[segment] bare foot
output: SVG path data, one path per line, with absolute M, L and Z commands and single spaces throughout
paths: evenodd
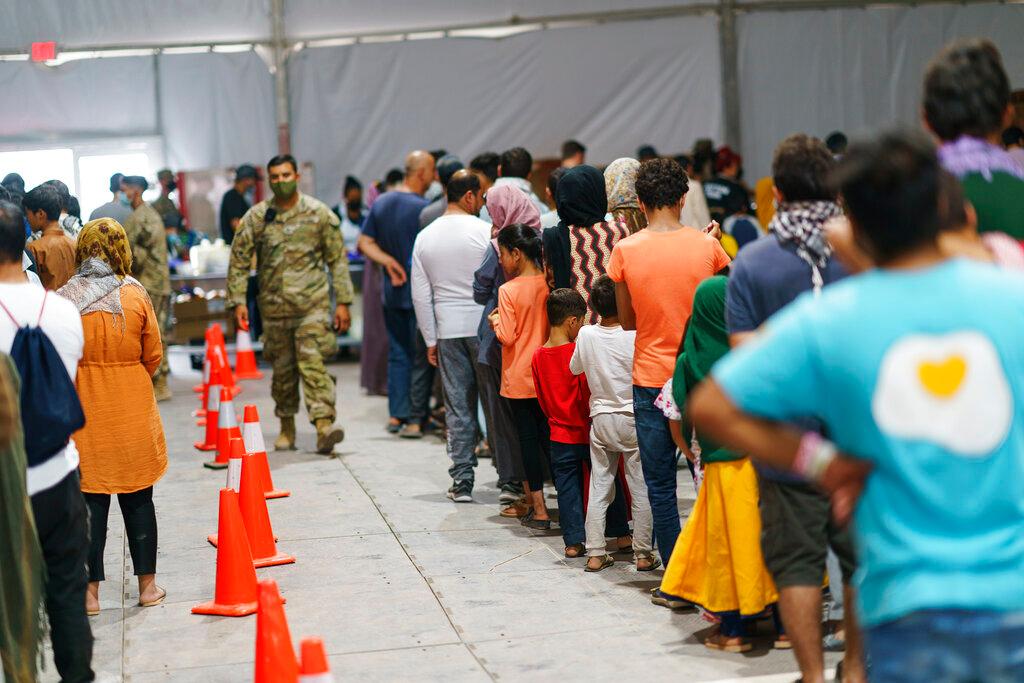
M 99 589 L 99 582 L 90 582 L 87 587 L 86 600 L 86 611 L 88 615 L 97 615 L 100 611 L 100 604 L 98 595 Z
M 149 575 L 141 575 L 138 577 L 139 587 L 139 605 L 148 605 L 157 604 L 166 597 L 166 592 L 156 584 L 154 573 Z

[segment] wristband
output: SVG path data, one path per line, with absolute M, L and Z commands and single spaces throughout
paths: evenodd
M 837 457 L 838 453 L 836 446 L 831 442 L 823 438 L 815 432 L 810 431 L 803 434 L 796 456 L 792 465 L 792 471 L 814 482 L 819 482 L 831 462 Z

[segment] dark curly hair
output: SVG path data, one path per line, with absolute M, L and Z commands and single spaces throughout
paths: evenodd
M 963 135 L 984 137 L 1001 130 L 1010 95 L 1010 85 L 998 50 L 991 41 L 984 39 L 972 39 L 956 42 L 948 46 L 934 58 L 927 68 L 924 79 L 923 109 L 926 121 L 934 133 L 944 141 L 951 141 Z
M 834 156 L 820 139 L 803 134 L 794 134 L 784 139 L 775 150 L 772 166 L 772 175 L 774 184 L 787 202 L 826 200 L 835 199 L 835 193 L 828 183 L 828 175 L 835 166 Z
M 680 164 L 672 159 L 658 158 L 647 161 L 641 164 L 636 178 L 635 187 L 639 199 L 647 209 L 655 209 L 665 207 L 670 207 L 678 203 L 688 190 L 688 181 L 686 173 Z

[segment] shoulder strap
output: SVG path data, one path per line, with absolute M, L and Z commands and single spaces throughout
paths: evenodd
M 2 301 L 0 301 L 0 306 L 17 328 L 25 327 L 27 325 L 22 325 L 13 315 Z M 48 294 L 48 290 L 44 290 L 44 296 L 37 321 L 36 327 L 40 326 L 42 316 L 45 309 Z
M 2 301 L 0 301 L 0 306 L 12 321 L 16 327 L 23 327 L 11 313 L 8 308 L 4 305 Z M 45 304 L 45 297 L 44 302 Z
M 36 328 L 40 326 L 42 317 L 44 312 L 48 294 L 48 290 L 44 290 L 44 296 L 40 310 L 36 325 Z

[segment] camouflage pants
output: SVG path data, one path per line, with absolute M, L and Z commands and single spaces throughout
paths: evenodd
M 291 417 L 299 411 L 299 381 L 301 377 L 306 409 L 311 423 L 322 418 L 335 419 L 335 378 L 327 372 L 324 359 L 332 356 L 337 350 L 336 336 L 328 323 L 326 312 L 319 311 L 300 318 L 263 319 L 263 357 L 273 365 L 271 392 L 275 405 L 275 414 L 279 417 Z
M 162 357 L 160 365 L 154 375 L 154 381 L 161 378 L 166 378 L 169 374 L 169 367 L 167 346 L 168 324 L 170 313 L 170 295 L 150 294 L 150 298 L 158 320 L 158 324 L 161 336 L 162 352 Z

